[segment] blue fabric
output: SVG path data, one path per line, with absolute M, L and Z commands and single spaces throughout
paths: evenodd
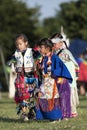
M 47 65 L 48 57 L 46 55 L 44 58 L 44 62 L 43 60 L 44 64 L 44 67 L 45 65 L 44 70 L 45 75 L 47 72 Z
M 77 39 L 73 39 L 70 44 L 69 49 L 75 58 L 77 58 L 81 55 L 79 54 L 82 54 L 87 47 L 87 41 L 86 41 L 76 38 Z
M 37 80 L 35 78 L 31 78 L 25 77 L 25 82 L 31 84 Z
M 41 110 L 37 110 L 36 113 L 36 119 L 40 120 L 45 119 L 53 120 L 57 120 L 62 118 L 62 113 L 58 108 L 57 110 L 53 110 L 48 112 L 42 112 Z
M 79 66 L 83 61 L 83 59 L 79 58 L 75 58 Z
M 72 82 L 72 78 L 70 73 L 65 65 L 61 59 L 55 54 L 53 54 L 52 57 L 52 64 L 51 68 L 52 76 L 56 78 L 57 77 L 62 77 L 68 79 L 71 84 Z
M 37 106 L 36 109 L 37 107 L 36 114 L 36 119 L 40 120 L 44 119 L 53 120 L 57 120 L 62 118 L 62 113 L 60 109 L 59 99 L 57 98 L 55 98 L 54 101 L 54 105 L 52 110 L 49 109 L 49 107 L 48 100 L 46 99 L 39 99 L 38 102 Z

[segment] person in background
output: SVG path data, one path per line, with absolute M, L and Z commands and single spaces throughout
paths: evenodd
M 17 75 L 16 74 L 14 64 L 13 62 L 10 67 L 9 78 L 9 98 L 14 98 L 15 94 L 15 86 L 14 82 L 16 78 Z
M 59 33 L 54 33 L 56 34 L 53 34 L 50 38 L 53 44 L 54 44 L 54 48 L 55 52 L 58 56 L 64 63 L 68 69 L 71 75 L 73 80 L 71 84 L 70 82 L 70 96 L 71 104 L 70 102 L 71 106 L 71 117 L 75 117 L 77 116 L 77 112 L 76 108 L 79 103 L 78 95 L 77 86 L 77 81 L 76 83 L 77 77 L 76 73 L 79 69 L 79 67 L 76 61 L 73 56 L 69 50 L 67 46 L 66 41 L 63 40 L 63 36 Z
M 39 88 L 40 85 L 42 81 L 42 74 L 41 70 L 39 66 L 40 66 L 42 60 L 42 56 L 40 52 L 40 46 L 37 44 L 36 43 L 33 49 L 33 53 L 34 61 L 34 67 L 35 65 L 34 69 L 35 67 L 34 73 L 36 80 L 37 78 L 38 87 Z M 37 92 L 38 90 L 37 88 Z M 38 41 L 38 43 L 39 43 L 39 42 Z
M 83 61 L 83 53 L 81 53 L 78 58 L 75 58 L 79 66 L 80 66 L 80 65 Z
M 83 61 L 80 63 L 79 68 L 80 66 L 79 75 L 78 81 L 79 83 L 80 95 L 87 95 L 87 48 L 83 53 Z

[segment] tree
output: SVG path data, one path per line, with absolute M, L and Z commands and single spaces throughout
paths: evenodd
M 86 18 L 87 14 L 87 9 L 86 11 L 87 6 L 87 2 L 86 0 L 80 1 L 82 0 L 77 0 L 79 1 L 76 1 L 68 3 L 61 4 L 61 11 L 58 13 L 57 14 L 58 18 L 59 16 L 61 20 L 62 18 L 62 23 L 66 29 L 68 34 L 70 38 L 77 38 L 77 37 L 82 39 L 87 40 L 87 32 L 86 30 L 87 26 L 86 22 L 87 24 L 87 16 Z
M 48 38 L 49 36 L 50 35 L 55 32 L 59 32 L 60 30 L 60 25 L 61 27 L 60 23 L 55 19 L 57 18 L 52 17 L 54 18 L 46 18 L 43 22 L 43 29 L 45 29 L 45 34 Z
M 39 7 L 32 8 L 32 9 L 27 7 L 27 5 L 25 3 L 18 0 L 0 0 L 0 45 L 2 48 L 3 53 L 5 58 L 5 62 L 7 62 L 7 61 L 14 51 L 15 49 L 15 43 L 14 39 L 16 35 L 20 33 L 24 33 L 28 36 L 29 40 L 29 44 L 30 42 L 31 46 L 33 42 L 37 39 L 38 35 L 38 34 L 39 32 L 35 30 L 39 30 L 37 29 L 39 22 L 38 18 L 39 16 Z M 1 67 L 0 65 L 0 70 L 1 82 L 3 82 L 3 85 L 6 86 L 5 79 L 4 80 L 4 75 L 2 66 Z M 0 62 L 1 66 L 2 64 L 0 60 Z M 35 32 L 38 32 L 38 33 L 37 33 Z
M 60 31 L 61 24 L 63 27 L 64 25 L 64 29 L 66 33 L 70 39 L 77 38 L 84 39 L 82 40 L 87 40 L 87 0 L 79 0 L 77 1 L 73 1 L 65 3 L 62 3 L 60 6 L 60 10 L 56 10 L 56 15 L 52 18 L 45 19 L 43 23 L 44 27 L 46 27 L 48 33 L 51 33 Z

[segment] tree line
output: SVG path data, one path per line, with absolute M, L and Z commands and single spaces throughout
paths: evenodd
M 64 28 L 64 30 L 65 32 L 71 40 L 74 38 L 79 38 L 85 40 L 87 40 L 87 8 L 87 0 L 81 0 L 71 1 L 66 3 L 62 3 L 60 6 L 60 10 L 55 10 L 55 14 L 54 17 L 50 17 L 45 19 L 42 21 L 39 20 L 40 12 L 40 6 L 37 6 L 33 8 L 30 8 L 24 1 L 18 0 L 0 0 L 0 48 L 2 48 L 5 60 L 5 64 L 9 59 L 9 58 L 15 50 L 15 45 L 14 40 L 16 35 L 20 33 L 22 33 L 26 34 L 29 39 L 29 43 L 32 48 L 36 42 L 37 43 L 40 38 L 47 37 L 49 37 L 52 33 L 56 32 L 60 32 L 60 30 L 61 24 Z M 3 71 L 2 62 L 0 59 L 0 81 L 3 85 L 4 90 L 6 90 L 6 85 Z

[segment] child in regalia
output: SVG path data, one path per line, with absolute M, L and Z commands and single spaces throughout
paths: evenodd
M 71 117 L 75 117 L 77 116 L 77 112 L 76 108 L 79 103 L 78 96 L 77 87 L 77 83 L 76 81 L 77 77 L 76 72 L 77 72 L 79 71 L 75 71 L 79 69 L 79 67 L 73 56 L 69 50 L 67 46 L 66 41 L 64 40 L 62 35 L 58 33 L 56 33 L 51 36 L 51 41 L 53 42 L 56 55 L 63 61 L 69 71 L 71 75 L 73 80 L 72 83 L 68 84 L 70 85 L 70 96 L 71 112 Z M 61 103 L 63 106 L 63 111 L 65 108 L 63 100 L 67 99 L 68 98 L 63 96 L 65 96 L 64 94 L 64 90 L 62 90 L 61 93 L 63 93 L 62 98 L 61 96 L 62 101 L 61 99 Z M 67 89 L 68 89 L 67 85 L 66 88 Z M 68 94 L 69 96 L 69 93 Z M 68 102 L 69 104 L 69 101 Z
M 52 55 L 52 50 L 53 46 L 51 41 L 49 39 L 45 38 L 40 41 L 40 50 L 42 55 L 44 55 L 42 61 L 41 67 L 42 71 L 42 84 L 40 86 L 40 91 L 38 93 L 37 107 L 36 114 L 36 119 L 43 120 L 43 119 L 47 119 L 52 121 L 61 119 L 63 115 L 62 114 L 60 103 L 60 97 L 57 85 L 58 78 L 63 77 L 65 77 L 71 80 L 72 80 L 71 76 L 69 72 L 63 62 L 59 59 L 57 55 L 53 54 Z
M 15 68 L 16 70 L 17 76 L 15 80 L 15 86 L 16 90 L 15 95 L 15 101 L 17 104 L 17 114 L 22 113 L 21 116 L 22 119 L 27 120 L 30 118 L 33 118 L 34 114 L 35 114 L 33 110 L 34 107 L 35 109 L 34 98 L 33 100 L 34 96 L 34 93 L 35 89 L 37 86 L 36 79 L 34 77 L 34 61 L 33 56 L 32 49 L 28 47 L 28 40 L 26 36 L 27 35 L 21 34 L 20 34 L 16 37 L 15 41 L 16 47 L 17 48 L 13 56 L 12 55 L 12 60 L 14 59 L 16 62 Z

